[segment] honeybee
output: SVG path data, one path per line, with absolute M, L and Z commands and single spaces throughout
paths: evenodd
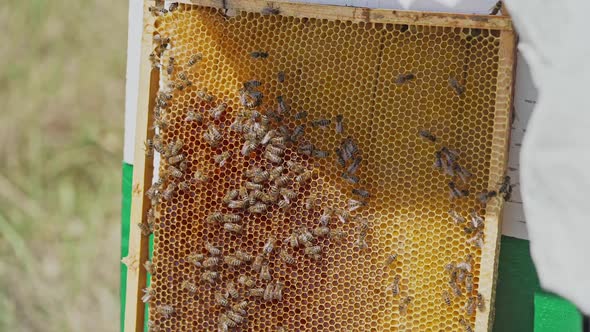
M 148 9 L 150 13 L 152 13 L 153 16 L 159 16 L 169 13 L 167 12 L 169 11 L 164 8 L 159 8 L 155 6 L 150 6 Z
M 194 108 L 190 107 L 189 106 L 189 110 L 187 110 L 187 114 L 184 120 L 187 121 L 194 121 L 200 123 L 204 122 L 203 121 L 203 116 L 195 111 Z
M 298 147 L 298 151 L 303 154 L 309 156 L 311 156 L 315 148 L 313 144 L 309 143 L 303 143 Z
M 470 262 L 468 261 L 464 261 L 466 262 L 460 262 L 455 265 L 455 268 L 459 270 L 462 270 L 467 272 L 471 272 L 472 267 Z
M 462 292 L 458 285 L 457 284 L 454 280 L 450 280 L 449 283 L 449 285 L 451 288 L 455 297 L 460 297 L 462 296 Z
M 290 137 L 290 141 L 295 142 L 304 134 L 305 129 L 305 125 L 303 124 L 302 124 L 295 127 L 291 136 Z
M 209 177 L 199 170 L 196 170 L 193 176 L 193 181 L 199 183 L 204 183 L 208 182 L 209 178 Z
M 486 307 L 484 298 L 482 294 L 478 292 L 476 298 L 477 302 L 476 303 L 478 310 L 484 312 Z
M 174 2 L 169 5 L 169 12 L 172 12 L 178 9 L 179 5 L 179 3 L 178 2 Z
M 250 182 L 246 182 L 245 185 L 244 185 L 247 190 L 262 190 L 264 188 L 263 185 L 256 183 Z
M 252 264 L 252 269 L 256 272 L 260 272 L 261 268 L 265 261 L 265 257 L 261 255 L 257 255 L 254 259 L 254 260 Z
M 413 297 L 412 296 L 408 296 L 401 300 L 399 306 L 399 311 L 400 315 L 405 315 L 407 312 L 408 307 L 411 302 L 413 301 Z
M 158 198 L 159 196 L 159 190 L 161 185 L 162 184 L 158 182 L 153 184 L 152 185 L 145 193 L 146 196 L 151 199 Z
M 295 177 L 295 181 L 300 184 L 302 184 L 311 180 L 313 176 L 313 172 L 311 171 L 306 171 L 300 174 Z
M 330 153 L 327 151 L 316 149 L 315 148 L 312 152 L 312 156 L 316 157 L 317 158 L 325 158 L 329 157 Z
M 362 157 L 358 156 L 354 158 L 352 163 L 351 163 L 347 169 L 347 173 L 350 175 L 351 175 L 355 174 L 359 167 L 362 161 Z
M 354 188 L 356 189 L 352 189 L 352 193 L 355 195 L 359 196 L 366 199 L 370 197 L 370 193 L 365 189 L 360 189 Z
M 205 242 L 205 248 L 210 254 L 214 256 L 218 256 L 221 255 L 221 250 L 220 248 L 215 246 L 208 242 Z
M 229 303 L 227 295 L 222 293 L 222 292 L 217 291 L 219 292 L 215 292 L 214 296 L 215 300 L 215 303 L 220 306 L 224 307 L 228 306 Z
M 238 313 L 242 315 L 246 315 L 247 314 L 246 310 L 249 304 L 249 302 L 245 300 L 242 301 L 237 303 L 231 306 L 231 310 Z
M 153 230 L 148 224 L 143 223 L 139 223 L 137 224 L 140 230 L 142 235 L 145 236 L 149 236 L 152 234 Z
M 454 77 L 450 77 L 448 82 L 450 86 L 458 96 L 460 96 L 464 93 L 465 89 Z
M 317 197 L 317 196 L 313 194 L 311 195 L 305 199 L 304 205 L 306 210 L 310 210 L 314 209 L 316 205 Z
M 176 184 L 172 183 L 169 183 L 169 184 L 163 192 L 162 195 L 166 200 L 170 200 L 172 197 L 176 188 Z
M 459 323 L 465 328 L 465 332 L 473 332 L 473 330 L 470 324 L 462 317 L 459 319 Z
M 243 209 L 247 207 L 248 207 L 249 201 L 248 197 L 247 199 L 233 200 L 228 203 L 228 207 L 231 209 Z
M 246 141 L 245 141 L 243 145 L 240 153 L 244 156 L 248 156 L 251 152 L 255 150 L 257 146 L 257 143 L 254 141 L 248 140 Z
M 218 105 L 217 106 L 210 109 L 209 108 L 209 112 L 212 118 L 216 120 L 218 120 L 228 107 L 227 103 L 223 102 Z
M 157 306 L 157 312 L 161 314 L 164 318 L 169 318 L 173 313 L 174 315 L 175 309 L 170 305 L 161 305 Z
M 231 310 L 227 310 L 226 314 L 230 319 L 238 324 L 240 324 L 246 319 L 237 313 Z
M 270 255 L 275 247 L 276 239 L 277 238 L 271 237 L 267 239 L 267 241 L 263 247 L 263 254 L 266 255 Z
M 330 229 L 326 226 L 319 226 L 315 228 L 314 228 L 312 232 L 315 237 L 322 237 L 326 236 L 330 233 Z
M 223 198 L 223 202 L 227 204 L 236 198 L 238 198 L 237 197 L 239 193 L 237 189 L 229 189 L 226 193 Z
M 278 204 L 277 204 L 280 209 L 284 210 L 288 210 L 290 207 L 291 202 L 287 199 L 283 199 L 279 201 Z
M 283 158 L 275 154 L 274 154 L 267 150 L 264 154 L 264 157 L 269 161 L 276 164 L 282 163 L 283 159 Z
M 233 223 L 229 223 L 225 222 L 223 226 L 224 230 L 225 230 L 232 233 L 241 234 L 243 230 L 243 228 L 241 225 Z
M 497 1 L 495 5 L 494 5 L 490 11 L 489 15 L 497 15 L 500 11 L 502 8 L 502 1 L 500 0 L 501 1 Z
M 366 206 L 367 204 L 366 202 L 353 199 L 349 199 L 348 204 L 348 209 L 351 213 L 359 208 Z
M 153 156 L 154 148 L 154 143 L 152 139 L 147 139 L 145 143 L 144 142 L 144 146 L 146 157 L 150 157 Z
M 473 274 L 469 273 L 468 273 L 465 278 L 465 284 L 466 292 L 470 294 L 473 290 Z
M 222 139 L 222 136 L 220 132 L 218 127 L 212 124 L 210 124 L 207 129 L 203 135 L 203 138 L 209 143 L 211 147 L 217 147 Z
M 412 73 L 407 73 L 405 74 L 401 74 L 395 79 L 395 83 L 398 84 L 403 84 L 415 79 L 415 75 Z
M 153 264 L 150 260 L 146 260 L 144 264 L 143 265 L 147 273 L 152 274 L 152 276 L 154 271 L 153 268 Z
M 249 289 L 248 294 L 249 296 L 258 297 L 263 297 L 265 289 L 263 288 L 251 288 L 253 289 Z
M 270 6 L 266 6 L 261 10 L 261 14 L 264 15 L 276 15 L 280 14 L 280 10 L 277 8 L 272 7 Z
M 448 306 L 452 305 L 451 304 L 451 298 L 449 292 L 445 290 L 442 293 L 443 302 Z
M 219 167 L 223 167 L 231 156 L 231 152 L 230 151 L 226 151 L 213 157 L 215 158 L 214 159 L 215 163 L 217 163 Z
M 308 112 L 306 111 L 302 111 L 297 113 L 292 117 L 296 120 L 300 120 L 304 119 L 308 116 Z
M 181 288 L 187 291 L 191 294 L 195 294 L 196 293 L 198 289 L 196 285 L 193 283 L 187 280 L 186 280 L 181 284 Z
M 348 173 L 344 172 L 341 176 L 344 180 L 352 184 L 357 184 L 360 180 L 358 176 L 352 175 Z
M 219 257 L 215 256 L 214 256 L 206 258 L 203 262 L 203 267 L 208 268 L 213 268 L 219 265 L 220 260 Z
M 332 121 L 329 119 L 320 119 L 316 120 L 312 120 L 311 123 L 312 127 L 326 127 L 330 125 Z
M 182 154 L 178 154 L 169 158 L 168 159 L 168 163 L 171 164 L 176 164 L 184 160 L 185 158 L 186 157 Z
M 295 248 L 299 246 L 298 235 L 295 231 L 284 240 L 284 242 L 289 244 L 292 248 Z
M 167 168 L 167 173 L 171 175 L 176 178 L 181 178 L 183 177 L 183 173 L 177 168 L 171 165 L 170 164 Z
M 443 165 L 442 151 L 436 151 L 435 154 L 435 161 L 433 165 L 434 168 L 438 169 L 442 169 Z
M 248 288 L 254 287 L 255 285 L 255 281 L 251 278 L 247 276 L 241 275 L 243 276 L 238 277 L 238 283 Z
M 265 212 L 267 208 L 267 205 L 263 203 L 257 203 L 247 208 L 250 213 L 261 214 Z
M 205 90 L 198 90 L 196 94 L 199 99 L 208 103 L 212 101 L 214 97 L 211 95 Z
M 158 128 L 161 130 L 165 130 L 168 128 L 169 124 L 167 120 L 162 116 L 158 116 L 160 117 L 155 117 L 152 129 Z
M 280 194 L 287 200 L 293 200 L 297 197 L 297 193 L 294 191 L 290 189 L 286 188 L 280 188 Z M 277 184 L 278 186 L 278 183 Z
M 301 227 L 298 232 L 298 238 L 299 242 L 300 242 L 307 246 L 311 246 L 312 245 L 311 243 L 314 239 L 314 237 L 312 233 L 306 228 L 305 227 Z
M 230 281 L 226 283 L 226 291 L 229 296 L 235 299 L 239 298 L 239 293 L 234 282 Z
M 386 258 L 385 262 L 385 266 L 389 266 L 394 262 L 397 260 L 398 254 L 389 254 Z
M 187 256 L 187 261 L 199 267 L 203 266 L 201 262 L 204 260 L 204 255 L 202 254 L 192 253 Z
M 393 296 L 398 296 L 400 291 L 399 287 L 399 283 L 401 279 L 401 275 L 397 275 L 394 277 L 394 281 L 387 287 L 387 290 L 389 290 L 392 292 Z
M 455 182 L 451 181 L 448 185 L 450 190 L 450 196 L 452 199 L 455 198 L 460 198 L 465 197 L 469 195 L 469 191 L 466 189 L 460 189 L 456 186 Z
M 201 275 L 201 280 L 204 281 L 205 281 L 211 284 L 214 284 L 219 277 L 219 272 L 215 271 L 203 271 Z
M 474 229 L 478 229 L 482 226 L 484 225 L 484 219 L 480 216 L 474 211 L 471 211 L 471 218 L 472 216 L 471 223 Z
M 170 55 L 168 63 L 167 70 L 168 75 L 172 75 L 174 70 L 174 65 L 175 59 L 172 55 L 171 57 Z
M 242 265 L 244 262 L 235 256 L 233 255 L 227 255 L 223 257 L 224 262 L 229 265 L 233 267 L 237 267 Z
M 295 264 L 295 257 L 290 254 L 285 250 L 284 249 L 279 252 L 279 254 L 280 258 L 287 264 L 291 265 Z
M 498 191 L 505 201 L 509 201 L 511 197 L 512 192 L 514 185 L 511 184 L 511 180 L 510 176 L 505 176 L 499 190 Z
M 148 320 L 147 327 L 148 325 L 148 329 L 147 332 L 161 332 L 161 328 L 160 327 L 156 325 L 156 323 L 151 320 Z
M 149 56 L 150 64 L 151 62 L 152 69 L 156 69 L 160 68 L 160 59 L 156 53 L 152 52 Z
M 465 310 L 468 316 L 470 316 L 474 314 L 475 310 L 475 302 L 474 297 L 469 297 L 467 300 L 465 307 Z
M 151 302 L 149 301 L 154 297 L 156 292 L 150 287 L 149 287 L 142 289 L 142 290 L 144 294 L 141 299 L 143 303 Z
M 480 231 L 479 231 L 471 238 L 466 241 L 467 243 L 472 244 L 477 248 L 482 248 L 484 244 L 483 235 L 484 234 Z
M 160 136 L 156 134 L 153 138 L 153 144 L 154 150 L 161 154 L 165 154 L 166 150 Z
M 202 61 L 203 57 L 202 53 L 198 53 L 191 55 L 191 56 L 186 64 L 190 67 L 194 65 L 198 62 Z
M 332 239 L 333 239 L 338 242 L 340 242 L 345 236 L 346 238 L 346 234 L 344 231 L 335 229 L 331 229 L 329 234 L 329 238 Z
M 268 264 L 264 264 L 261 268 L 259 277 L 263 280 L 268 281 L 272 280 L 271 274 L 270 271 Z
M 237 326 L 237 323 L 232 320 L 224 313 L 222 313 L 219 318 L 218 324 L 219 328 L 218 331 L 221 332 L 228 332 L 230 328 L 233 328 Z
M 250 53 L 251 58 L 256 59 L 264 59 L 268 58 L 269 54 L 267 52 L 261 51 L 254 51 Z
M 185 181 L 181 181 L 183 182 L 178 183 L 178 187 L 179 191 L 186 191 L 190 190 L 190 185 Z
M 452 219 L 453 219 L 456 224 L 461 224 L 465 222 L 466 220 L 466 219 L 453 209 L 449 209 L 448 213 Z
M 347 155 L 351 157 L 346 159 L 350 159 L 357 154 L 358 154 L 359 150 L 357 145 L 353 138 L 352 137 L 348 137 L 342 142 L 343 152 Z
M 420 136 L 434 143 L 435 141 L 436 143 L 436 136 L 430 132 L 426 130 L 420 130 L 419 133 Z
M 322 250 L 321 246 L 317 245 L 313 246 L 310 246 L 306 247 L 304 251 L 306 255 L 312 256 L 320 254 L 322 251 Z

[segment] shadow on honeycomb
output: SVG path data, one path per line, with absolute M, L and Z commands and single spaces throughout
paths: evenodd
M 178 72 L 185 72 L 192 86 L 175 90 L 166 114 L 169 128 L 160 132 L 165 144 L 181 139 L 188 165 L 182 179 L 191 186 L 158 205 L 159 217 L 155 228 L 152 285 L 155 292 L 150 307 L 150 319 L 164 331 L 192 331 L 217 330 L 219 314 L 224 310 L 215 303 L 215 293 L 242 275 L 255 279 L 257 288 L 266 285 L 249 265 L 235 267 L 220 265 L 221 276 L 214 286 L 198 280 L 203 270 L 186 260 L 190 254 L 203 253 L 206 241 L 222 248 L 223 256 L 240 249 L 256 256 L 271 236 L 278 239 L 275 250 L 288 250 L 284 240 L 299 226 L 316 227 L 325 208 L 347 209 L 353 188 L 366 188 L 371 194 L 368 205 L 352 213 L 371 224 L 365 238 L 369 247 L 361 251 L 355 244 L 359 234 L 359 221 L 330 221 L 347 236 L 341 242 L 325 237 L 316 242 L 324 248 L 319 261 L 304 254 L 302 249 L 291 250 L 297 263 L 288 266 L 275 255 L 267 262 L 273 281 L 285 284 L 281 301 L 250 300 L 246 322 L 238 327 L 248 331 L 307 331 L 462 330 L 459 318 L 464 317 L 473 325 L 476 317 L 464 314 L 467 297 L 453 298 L 451 306 L 444 304 L 442 292 L 449 289 L 445 264 L 473 255 L 474 297 L 478 290 L 480 251 L 467 243 L 463 229 L 451 222 L 447 212 L 451 208 L 467 216 L 472 208 L 484 214 L 484 210 L 473 195 L 462 200 L 449 200 L 448 177 L 433 168 L 434 154 L 441 143 L 433 144 L 417 135 L 421 128 L 436 134 L 438 141 L 460 152 L 461 164 L 474 174 L 468 188 L 473 194 L 488 189 L 499 44 L 498 31 L 309 19 L 241 12 L 231 18 L 214 9 L 189 5 L 157 19 L 156 30 L 161 37 L 171 37 L 169 48 L 162 57 L 162 85 L 178 82 Z M 331 154 L 328 158 L 313 158 L 289 145 L 282 159 L 295 162 L 313 171 L 312 180 L 295 188 L 296 194 L 288 209 L 273 207 L 261 214 L 242 212 L 242 234 L 226 232 L 221 225 L 205 222 L 213 212 L 234 213 L 221 201 L 227 191 L 243 184 L 245 171 L 253 166 L 270 167 L 261 150 L 243 157 L 243 137 L 229 128 L 242 111 L 238 91 L 248 80 L 259 80 L 264 98 L 259 112 L 275 109 L 280 95 L 291 110 L 284 123 L 292 128 L 306 123 L 304 140 Z M 342 179 L 342 169 L 336 161 L 335 151 L 348 136 L 355 139 L 363 161 L 356 174 L 360 180 L 356 186 Z M 220 130 L 223 139 L 213 148 L 202 135 L 212 123 Z M 218 119 L 210 119 L 207 110 L 225 101 L 229 107 Z M 186 121 L 187 109 L 192 107 L 204 117 L 204 121 Z M 222 168 L 215 163 L 215 156 L 227 151 L 233 153 Z M 465 88 L 460 96 L 449 85 L 449 78 L 456 78 Z M 305 207 L 306 198 L 314 195 L 318 197 L 317 207 L 310 210 Z M 343 133 L 337 133 L 333 126 L 337 115 L 343 115 Z M 205 184 L 191 180 L 197 170 L 210 178 Z M 404 84 L 395 84 L 399 75 L 412 73 L 415 77 Z M 405 314 L 400 314 L 400 302 L 407 297 L 413 298 Z M 172 305 L 175 313 L 166 318 L 157 307 Z M 188 292 L 180 285 L 187 280 L 198 286 L 195 293 Z M 398 297 L 387 287 L 400 275 Z M 311 126 L 312 120 L 331 119 L 329 127 Z M 166 75 L 170 55 L 174 57 L 175 69 L 171 76 Z M 386 267 L 384 262 L 391 253 L 399 255 L 394 263 Z M 187 64 L 195 53 L 203 57 L 191 68 Z M 292 115 L 306 110 L 308 118 L 296 120 Z M 203 100 L 203 90 L 216 98 L 210 103 Z M 268 53 L 268 57 L 252 57 L 252 52 Z M 161 172 L 169 166 L 163 162 Z

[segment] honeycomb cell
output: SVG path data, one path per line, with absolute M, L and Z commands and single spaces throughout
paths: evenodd
M 499 33 L 487 30 L 357 22 L 241 12 L 228 17 L 219 9 L 183 4 L 178 10 L 157 18 L 156 33 L 171 39 L 160 59 L 160 91 L 168 91 L 172 97 L 160 116 L 168 121 L 168 128 L 157 127 L 165 148 L 181 138 L 187 162 L 180 178 L 171 180 L 167 158 L 163 158 L 158 171 L 165 184 L 186 182 L 188 189 L 174 191 L 172 198 L 159 201 L 154 237 L 152 288 L 157 291 L 149 311 L 150 319 L 164 331 L 216 331 L 219 318 L 226 309 L 216 304 L 214 295 L 242 276 L 252 277 L 256 288 L 269 285 L 249 263 L 232 266 L 224 262 L 208 269 L 188 261 L 189 254 L 207 254 L 205 242 L 220 247 L 224 258 L 240 249 L 256 257 L 272 236 L 276 239 L 275 248 L 264 257 L 273 283 L 283 283 L 282 300 L 265 301 L 248 295 L 247 286 L 238 285 L 240 297 L 249 301 L 245 323 L 239 324 L 242 331 L 275 331 L 281 326 L 291 331 L 312 331 L 459 330 L 458 317 L 466 317 L 472 326 L 476 316 L 467 317 L 463 311 L 467 296 L 475 296 L 479 285 L 481 251 L 466 241 L 465 229 L 451 221 L 448 214 L 450 208 L 467 217 L 472 209 L 481 215 L 486 211 L 473 194 L 464 200 L 449 200 L 448 177 L 433 168 L 435 152 L 444 145 L 459 152 L 461 162 L 473 175 L 467 183 L 471 194 L 489 189 L 499 55 Z M 262 213 L 232 208 L 223 199 L 229 190 L 260 183 L 247 184 L 246 172 L 254 166 L 269 171 L 281 165 L 286 183 L 283 187 L 293 191 L 285 207 L 269 202 Z M 243 124 L 247 116 L 251 124 L 262 125 L 279 132 L 282 125 L 291 130 L 305 124 L 299 143 L 287 142 L 278 163 L 265 158 L 263 143 L 242 154 L 246 135 L 234 129 L 236 121 Z M 329 222 L 330 229 L 342 231 L 344 238 L 315 236 L 312 244 L 321 247 L 321 259 L 305 253 L 305 247 L 290 248 L 284 240 L 304 228 L 317 228 L 326 208 L 347 210 L 351 197 L 368 203 L 341 220 L 333 215 Z M 443 303 L 442 291 L 450 291 L 444 265 L 464 260 L 467 254 L 472 255 L 473 292 L 453 300 L 450 307 Z M 343 179 L 335 152 L 349 136 L 355 141 L 363 161 L 355 174 L 360 179 L 356 185 Z M 250 92 L 243 82 L 260 80 L 261 105 L 255 107 L 257 116 L 240 101 L 240 90 Z M 209 222 L 207 217 L 216 212 L 239 215 L 240 231 L 228 231 L 223 222 Z M 308 182 L 299 182 L 287 162 L 295 162 L 313 174 Z M 280 112 L 279 95 L 290 110 L 284 113 L 282 123 L 271 117 L 269 111 Z M 301 147 L 307 144 L 330 155 L 323 158 L 306 155 Z M 216 271 L 221 276 L 212 285 L 200 280 L 204 271 Z M 417 134 L 423 128 L 438 136 L 435 144 L 427 141 Z M 354 188 L 366 188 L 372 196 L 366 200 L 352 194 Z M 214 125 L 222 135 L 215 144 L 206 134 Z M 156 309 L 166 303 L 176 310 L 167 318 Z M 466 89 L 459 96 L 448 83 L 451 77 Z M 335 130 L 336 115 L 343 115 L 343 134 Z M 186 280 L 197 285 L 197 291 L 190 294 L 182 285 Z M 389 287 L 399 275 L 399 295 L 395 296 Z M 280 259 L 282 251 L 293 254 L 295 264 Z M 414 78 L 402 83 L 396 82 L 401 74 L 413 74 Z M 187 120 L 190 111 L 202 116 L 202 121 Z M 189 67 L 189 58 L 198 53 L 203 58 Z M 399 255 L 391 265 L 383 265 L 389 254 Z M 271 191 L 267 180 L 260 181 L 264 195 Z M 216 158 L 229 151 L 229 157 L 223 165 Z M 227 105 L 218 117 L 212 111 L 221 105 Z M 243 201 L 261 202 L 261 198 L 238 197 Z M 294 114 L 307 111 L 307 118 L 296 119 Z M 315 196 L 315 206 L 308 208 L 306 201 Z M 323 119 L 332 121 L 326 126 L 313 123 Z M 367 242 L 367 249 L 359 249 L 360 238 Z M 405 300 L 410 298 L 405 315 L 402 311 Z M 207 180 L 196 180 L 196 173 L 202 174 Z M 369 221 L 363 236 L 363 220 Z M 248 189 L 251 196 L 257 189 Z

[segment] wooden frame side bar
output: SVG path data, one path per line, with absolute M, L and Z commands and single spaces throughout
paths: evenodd
M 338 20 L 346 20 L 355 22 L 401 24 L 467 28 L 474 28 L 504 30 L 513 30 L 511 19 L 506 16 L 472 15 L 452 13 L 425 12 L 381 9 L 374 9 L 358 7 L 352 7 L 303 3 L 296 3 L 280 0 L 271 1 L 257 0 L 180 0 L 177 2 L 188 4 L 231 10 L 253 12 L 259 12 L 264 8 L 269 6 L 279 9 L 281 15 L 297 17 Z
M 140 65 L 140 79 L 138 89 L 138 106 L 136 120 L 136 129 L 132 195 L 129 242 L 129 254 L 123 261 L 128 266 L 124 332 L 144 332 L 145 304 L 141 301 L 142 289 L 146 287 L 147 274 L 143 264 L 149 258 L 149 238 L 142 235 L 137 225 L 146 220 L 147 211 L 150 207 L 150 201 L 145 195 L 145 191 L 151 186 L 153 171 L 153 157 L 146 157 L 144 143 L 148 138 L 152 138 L 154 133 L 151 128 L 152 114 L 151 110 L 154 106 L 154 98 L 159 88 L 159 70 L 152 68 L 149 57 L 153 50 L 153 32 L 155 19 L 147 9 L 157 3 L 153 0 L 147 0 L 143 2 L 144 7 L 143 14 L 143 28 Z
M 502 31 L 500 36 L 499 57 L 493 135 L 489 182 L 492 190 L 496 190 L 503 179 L 507 165 L 511 120 L 511 111 L 513 99 L 514 75 L 516 52 L 516 40 L 514 31 Z M 476 318 L 475 331 L 491 331 L 493 327 L 495 288 L 497 277 L 500 245 L 503 199 L 499 197 L 491 200 L 486 207 L 486 214 L 485 219 L 486 225 L 484 233 L 485 241 L 482 251 L 480 277 L 478 290 L 484 297 L 486 304 L 485 312 L 478 312 Z

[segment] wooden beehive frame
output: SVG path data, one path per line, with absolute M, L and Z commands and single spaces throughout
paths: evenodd
M 270 2 L 257 0 L 184 0 L 179 2 L 189 4 L 251 12 L 258 12 L 268 5 L 280 6 L 281 14 L 289 16 L 382 23 L 425 25 L 449 27 L 493 29 L 500 31 L 500 39 L 497 88 L 496 115 L 501 125 L 495 127 L 490 169 L 490 180 L 501 179 L 506 166 L 510 119 L 506 116 L 511 108 L 515 59 L 515 36 L 510 18 L 506 15 L 502 16 L 491 16 L 403 11 L 291 3 L 283 1 Z M 144 0 L 144 13 L 138 94 L 133 184 L 129 242 L 129 255 L 124 262 L 128 265 L 125 317 L 125 332 L 144 331 L 144 304 L 141 300 L 147 277 L 143 264 L 149 257 L 149 239 L 142 236 L 140 230 L 134 225 L 145 219 L 150 204 L 149 200 L 144 194 L 151 184 L 153 171 L 153 159 L 144 154 L 144 142 L 153 135 L 151 127 L 154 98 L 158 90 L 159 78 L 159 70 L 152 68 L 149 57 L 154 47 L 152 39 L 155 19 L 147 9 L 162 2 L 153 0 Z M 476 320 L 476 331 L 491 331 L 493 315 L 486 310 L 492 310 L 497 272 L 502 204 L 498 201 L 491 201 L 486 210 L 485 246 L 482 250 L 480 281 L 480 292 L 490 300 L 484 313 L 478 313 Z

